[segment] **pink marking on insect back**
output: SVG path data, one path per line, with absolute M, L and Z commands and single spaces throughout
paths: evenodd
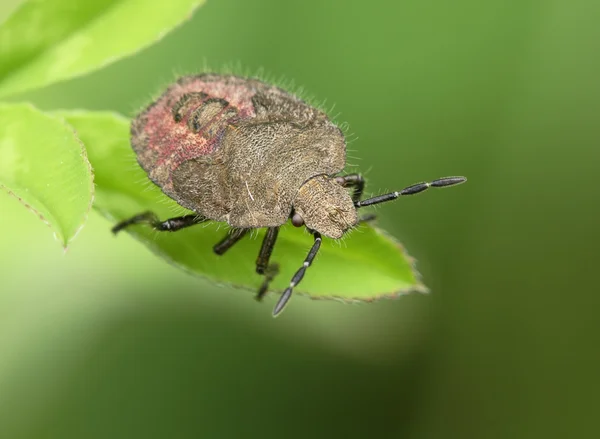
M 147 140 L 147 148 L 155 153 L 156 161 L 156 171 L 162 174 L 166 168 L 170 174 L 186 161 L 213 153 L 218 148 L 227 124 L 254 117 L 255 115 L 252 99 L 257 90 L 245 84 L 227 83 L 223 81 L 204 81 L 200 78 L 190 78 L 181 84 L 174 84 L 147 112 L 144 130 Z M 234 107 L 238 114 L 228 119 L 225 123 L 221 122 L 223 126 L 221 133 L 212 137 L 203 137 L 206 127 L 196 133 L 190 130 L 187 124 L 188 119 L 195 108 L 189 110 L 180 122 L 175 121 L 172 112 L 172 107 L 186 94 L 192 92 L 202 92 L 208 95 L 207 99 L 214 98 L 222 98 L 229 102 L 229 106 L 212 120 L 216 120 L 227 108 Z

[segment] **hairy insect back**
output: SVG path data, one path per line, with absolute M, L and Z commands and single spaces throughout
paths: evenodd
M 132 122 L 131 133 L 132 145 L 138 157 L 139 163 L 153 181 L 163 189 L 168 195 L 172 196 L 172 173 L 185 161 L 204 156 L 208 156 L 220 147 L 220 139 L 229 123 L 255 117 L 255 112 L 250 99 L 256 91 L 241 78 L 229 77 L 225 80 L 218 75 L 205 74 L 199 76 L 183 77 L 170 87 Z
M 337 173 L 343 169 L 345 158 L 343 139 L 336 128 L 330 125 L 317 125 L 300 128 L 289 122 L 274 122 L 276 123 L 246 124 L 229 131 L 222 151 L 215 153 L 224 160 L 208 164 L 199 159 L 184 163 L 174 175 L 174 188 L 181 194 L 192 195 L 188 200 L 199 207 L 198 212 L 211 212 L 212 218 L 224 221 L 235 227 L 273 227 L 285 223 L 291 213 L 293 201 L 303 183 L 316 175 Z M 214 195 L 207 197 L 207 189 Z
M 195 213 L 163 219 L 149 210 L 123 220 L 111 229 L 115 233 L 135 225 L 148 224 L 158 231 L 173 232 L 212 220 L 228 222 L 235 229 L 213 246 L 213 252 L 220 256 L 238 243 L 253 228 L 267 228 L 256 261 L 256 272 L 264 277 L 256 295 L 258 301 L 268 293 L 271 283 L 279 270 L 279 264 L 271 260 L 281 225 L 290 219 L 295 227 L 305 226 L 314 241 L 302 264 L 293 275 L 273 309 L 274 317 L 281 312 L 315 260 L 324 238 L 339 239 L 361 222 L 369 220 L 372 215 L 359 216 L 357 209 L 416 194 L 432 188 L 448 187 L 466 182 L 466 177 L 455 176 L 417 183 L 396 191 L 363 199 L 365 181 L 361 174 L 336 175 L 345 167 L 346 145 L 343 133 L 320 109 L 279 88 L 251 78 L 214 74 L 204 74 L 180 79 L 133 121 L 131 129 L 132 144 L 141 165 L 156 184 L 170 197 Z
M 182 205 L 211 219 L 223 221 L 238 227 L 260 227 L 280 225 L 287 220 L 297 191 L 304 182 L 315 175 L 337 173 L 343 169 L 345 162 L 345 141 L 342 133 L 322 112 L 281 89 L 252 79 L 212 74 L 182 78 L 133 121 L 132 128 L 132 143 L 141 165 L 152 179 L 164 192 Z

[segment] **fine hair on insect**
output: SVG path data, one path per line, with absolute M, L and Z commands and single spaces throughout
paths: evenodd
M 333 123 L 324 111 L 308 104 L 289 92 L 255 78 L 211 73 L 182 77 L 134 119 L 131 126 L 131 142 L 139 163 L 151 180 L 180 205 L 195 213 L 162 220 L 152 212 L 139 213 L 115 225 L 112 230 L 114 234 L 134 224 L 147 223 L 156 230 L 173 232 L 208 221 L 224 222 L 232 227 L 232 231 L 214 245 L 212 250 L 218 255 L 223 255 L 251 231 L 262 228 L 266 230 L 256 261 L 256 272 L 264 277 L 255 297 L 262 300 L 279 269 L 278 264 L 270 260 L 281 226 L 290 220 L 294 227 L 305 227 L 313 237 L 313 245 L 277 302 L 273 311 L 275 317 L 282 311 L 319 252 L 323 237 L 337 240 L 360 223 L 375 218 L 372 214 L 360 216 L 359 209 L 436 188 L 456 185 L 466 181 L 466 177 L 454 176 L 414 184 L 400 190 L 363 199 L 365 180 L 360 173 L 341 174 L 346 165 L 346 139 L 341 129 Z

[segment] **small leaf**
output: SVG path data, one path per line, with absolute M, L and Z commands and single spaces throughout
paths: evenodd
M 88 73 L 134 53 L 160 39 L 170 30 L 192 15 L 193 11 L 202 4 L 205 0 L 89 0 L 83 1 L 63 0 L 29 1 L 23 3 L 0 27 L 0 97 L 44 86 Z
M 426 291 L 412 265 L 412 261 L 397 242 L 374 228 L 364 225 L 340 242 L 325 239 L 319 254 L 297 290 L 316 298 L 339 298 L 347 300 L 371 300 L 384 296 L 393 296 L 411 291 Z M 95 207 L 114 223 L 148 210 L 153 211 L 162 219 L 190 213 L 166 196 L 149 181 L 145 173 L 138 165 L 129 143 L 129 120 L 112 113 L 62 112 L 88 147 L 88 153 L 95 170 L 97 189 Z M 211 247 L 224 236 L 228 229 L 223 223 L 204 223 L 173 233 L 159 233 L 144 225 L 136 225 L 126 230 L 160 256 L 180 268 L 216 281 L 257 290 L 263 278 L 255 273 L 255 263 L 264 230 L 244 239 L 222 256 L 215 256 Z M 312 237 L 302 229 L 285 225 L 281 231 L 271 260 L 280 264 L 281 271 L 271 286 L 277 290 L 285 289 L 294 273 L 301 265 L 312 244 Z M 123 235 L 114 239 L 126 239 Z M 111 233 L 107 226 L 107 236 Z
M 92 203 L 94 187 L 91 168 L 83 146 L 71 128 L 61 118 L 43 113 L 29 104 L 0 104 L 0 175 L 0 186 L 16 197 L 36 214 L 54 230 L 56 236 L 65 248 L 85 222 Z

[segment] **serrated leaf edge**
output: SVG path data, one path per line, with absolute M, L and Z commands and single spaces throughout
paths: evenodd
M 0 183 L 0 188 L 19 201 L 25 207 L 35 215 L 52 230 L 54 238 L 62 244 L 64 253 L 66 253 L 70 244 L 84 227 L 95 200 L 95 195 L 94 172 L 87 156 L 87 152 L 83 143 L 79 138 L 76 131 L 64 118 L 57 115 L 52 112 L 45 112 L 39 109 L 29 102 L 19 103 L 10 103 L 0 102 L 0 105 L 21 105 L 29 108 L 46 116 L 57 120 L 71 131 L 73 136 L 80 146 L 81 156 L 89 171 L 90 179 L 91 196 L 80 225 L 70 237 L 64 237 L 64 240 L 59 237 L 59 232 L 47 218 L 36 209 L 26 202 L 18 195 L 6 186 Z
M 294 295 L 305 297 L 315 300 L 333 300 L 345 303 L 370 303 L 384 299 L 396 299 L 402 296 L 414 293 L 426 294 L 430 292 L 428 288 L 421 282 L 421 275 L 416 268 L 416 259 L 408 255 L 403 245 L 385 231 L 376 227 L 372 227 L 376 232 L 392 240 L 403 256 L 410 264 L 411 270 L 414 275 L 416 283 L 405 288 L 387 293 L 378 294 L 371 297 L 345 297 L 333 295 L 322 295 L 316 296 L 299 289 L 294 291 Z M 245 285 L 222 281 L 214 278 L 209 275 L 197 272 L 175 261 L 170 257 L 159 250 L 158 246 L 154 242 L 144 239 L 142 235 L 137 233 L 133 230 L 127 230 L 126 233 L 133 237 L 137 241 L 149 249 L 156 256 L 165 261 L 170 265 L 180 270 L 193 277 L 209 281 L 212 285 L 250 292 L 256 292 L 256 288 Z M 114 222 L 119 220 L 107 211 L 94 206 L 97 211 L 108 220 Z M 265 297 L 278 297 L 282 292 L 282 290 L 269 290 Z

